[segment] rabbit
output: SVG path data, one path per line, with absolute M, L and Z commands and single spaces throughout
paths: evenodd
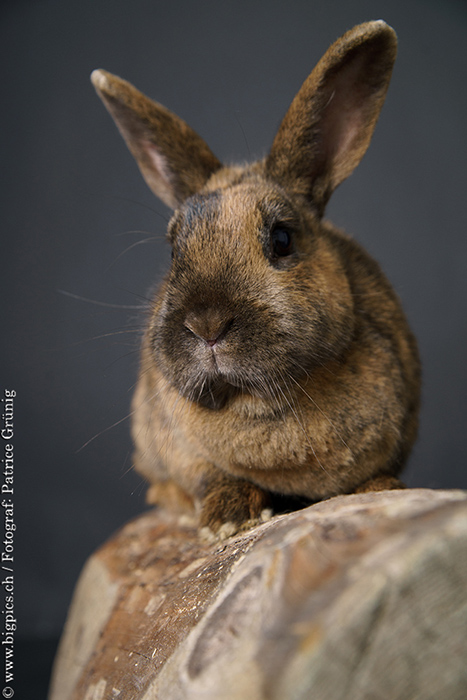
M 181 512 L 192 510 L 201 529 L 235 532 L 256 522 L 283 497 L 309 504 L 341 494 L 404 488 L 399 476 L 416 437 L 420 389 L 420 365 L 417 346 L 398 299 L 379 266 L 352 238 L 322 218 L 333 190 L 350 175 L 366 152 L 385 98 L 397 50 L 396 32 L 381 20 L 356 26 L 332 44 L 299 90 L 280 125 L 267 157 L 251 164 L 224 167 L 202 139 L 184 121 L 119 78 L 101 69 L 92 72 L 91 81 L 116 123 L 151 190 L 174 211 L 167 233 L 172 249 L 172 264 L 150 304 L 142 345 L 140 372 L 131 408 L 135 469 L 149 481 L 147 501 Z

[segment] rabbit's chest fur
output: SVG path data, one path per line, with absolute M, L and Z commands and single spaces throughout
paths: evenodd
M 367 330 L 369 337 L 364 345 L 359 338 L 344 361 L 335 360 L 316 370 L 303 382 L 293 387 L 281 402 L 239 393 L 219 410 L 204 407 L 181 396 L 155 365 L 141 377 L 134 401 L 135 410 L 133 430 L 137 451 L 137 468 L 151 481 L 172 479 L 196 494 L 206 463 L 234 477 L 248 480 L 269 491 L 300 495 L 315 501 L 351 489 L 355 481 L 363 482 L 377 469 L 383 468 L 389 459 L 397 460 L 401 439 L 401 424 L 409 407 L 400 403 L 400 396 L 404 383 L 400 363 L 394 359 L 392 343 Z

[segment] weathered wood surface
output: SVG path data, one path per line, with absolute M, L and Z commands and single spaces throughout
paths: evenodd
M 161 511 L 147 512 L 125 527 L 88 560 L 77 587 L 55 665 L 50 700 L 289 700 L 465 700 L 467 696 L 467 494 L 457 491 L 434 491 L 417 489 L 338 497 L 291 514 L 275 518 L 223 543 L 209 544 L 200 540 L 193 525 L 180 523 Z

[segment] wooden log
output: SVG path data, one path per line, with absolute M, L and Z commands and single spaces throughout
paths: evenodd
M 202 542 L 192 523 L 180 521 L 160 510 L 149 511 L 127 525 L 89 559 L 79 580 L 56 660 L 49 700 L 303 700 L 310 698 L 326 700 L 465 700 L 467 693 L 467 493 L 416 489 L 337 497 L 293 513 L 277 517 L 221 543 Z

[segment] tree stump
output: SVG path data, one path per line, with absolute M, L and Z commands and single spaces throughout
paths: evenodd
M 202 542 L 193 524 L 155 509 L 130 522 L 89 559 L 78 582 L 54 668 L 49 700 L 306 700 L 465 700 L 467 693 L 467 493 L 416 489 L 337 497 L 296 512 L 277 517 L 221 543 Z

